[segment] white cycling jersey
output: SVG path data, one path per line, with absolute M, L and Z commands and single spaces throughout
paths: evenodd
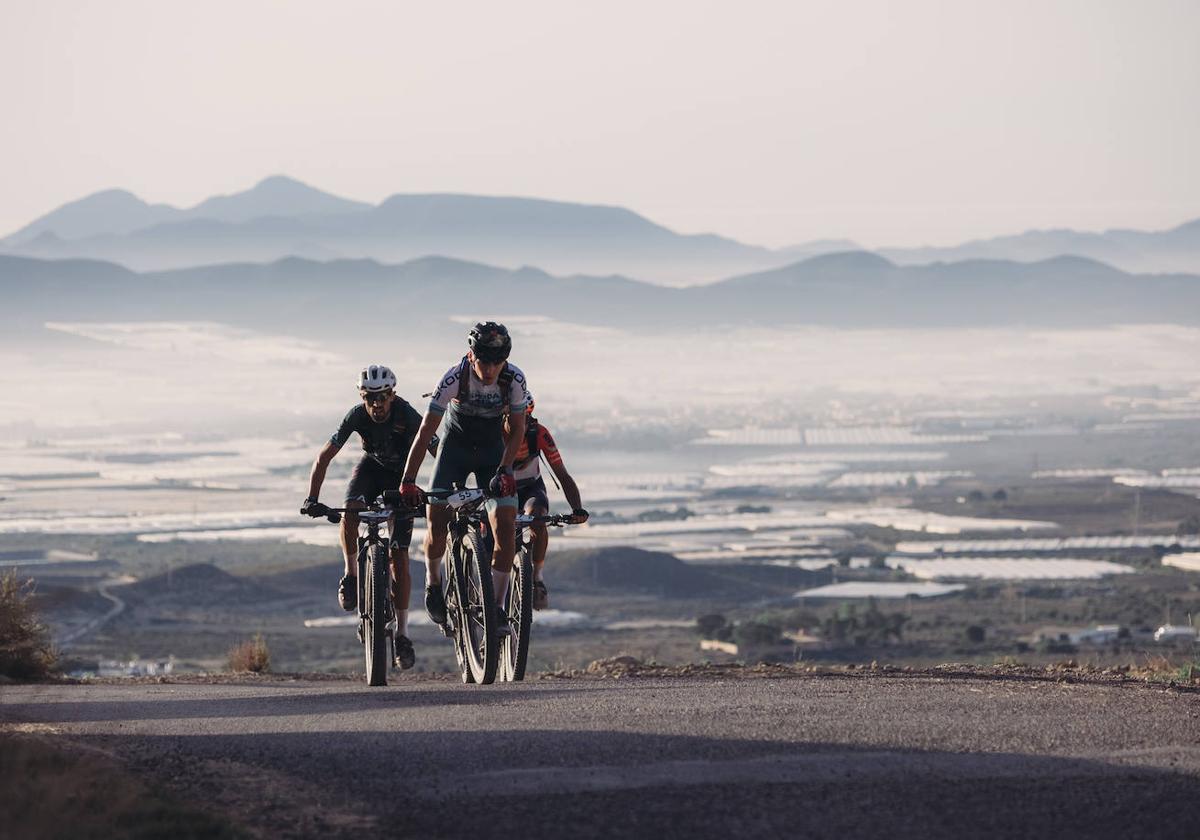
M 465 375 L 470 377 L 465 403 L 458 400 L 460 375 L 463 375 L 463 366 L 460 362 L 446 372 L 433 394 L 427 410 L 435 414 L 447 414 L 448 433 L 467 434 L 477 431 L 481 421 L 493 420 L 498 422 L 504 413 L 502 390 L 499 380 L 488 386 L 475 374 L 472 365 L 466 365 Z M 509 390 L 509 411 L 513 413 L 523 413 L 528 400 L 528 389 L 525 376 L 519 368 L 509 362 L 508 369 L 512 374 Z

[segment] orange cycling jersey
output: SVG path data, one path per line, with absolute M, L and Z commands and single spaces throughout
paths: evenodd
M 524 481 L 536 478 L 540 475 L 540 467 L 539 460 L 535 455 L 531 456 L 528 435 L 521 443 L 514 461 L 514 475 L 518 482 Z M 553 467 L 562 466 L 562 457 L 550 432 L 544 425 L 536 422 L 536 447 L 540 452 L 544 453 L 549 464 Z

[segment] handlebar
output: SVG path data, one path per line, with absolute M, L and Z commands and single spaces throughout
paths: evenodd
M 364 508 L 332 508 L 319 503 L 314 504 L 310 510 L 301 510 L 301 514 L 316 518 L 325 517 L 332 523 L 340 523 L 343 514 L 354 513 L 378 520 L 396 515 L 407 518 L 420 518 L 425 516 L 424 506 L 410 507 L 405 504 L 399 491 L 391 490 L 383 492 L 381 500 L 377 500 Z M 472 512 L 492 496 L 485 488 L 469 488 L 456 490 L 423 493 L 427 501 L 444 503 L 454 510 Z M 535 524 L 543 524 L 555 527 L 577 524 L 573 520 L 574 514 L 560 514 L 537 516 L 521 514 L 516 517 L 516 525 L 519 529 Z
M 385 491 L 382 495 L 382 503 L 378 500 L 363 508 L 352 508 L 346 507 L 334 508 L 318 503 L 315 511 L 307 511 L 301 510 L 300 514 L 316 518 L 324 517 L 330 522 L 336 524 L 340 522 L 344 514 L 351 513 L 362 515 L 373 515 L 380 518 L 389 518 L 394 515 L 405 518 L 420 518 L 425 516 L 423 507 L 410 507 L 404 504 L 398 491 Z
M 572 515 L 568 514 L 561 514 L 538 516 L 526 515 L 522 514 L 517 516 L 516 523 L 519 528 L 533 524 L 545 524 L 554 527 L 560 527 L 575 524 L 572 520 Z

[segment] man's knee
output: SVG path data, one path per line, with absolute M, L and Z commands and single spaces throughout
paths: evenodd
M 497 547 L 511 551 L 515 544 L 515 529 L 516 509 L 511 507 L 501 507 L 496 510 L 492 523 L 496 538 Z
M 436 530 L 444 531 L 448 525 L 451 518 L 451 512 L 445 505 L 431 505 L 428 510 L 428 521 L 430 526 Z
M 427 552 L 427 557 L 439 556 L 444 550 L 447 537 L 447 533 L 450 516 L 448 510 L 443 506 L 430 506 L 427 511 L 427 526 L 424 541 Z

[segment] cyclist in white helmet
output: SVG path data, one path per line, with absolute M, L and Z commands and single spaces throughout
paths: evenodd
M 363 455 L 353 471 L 345 494 L 345 508 L 363 509 L 384 491 L 399 489 L 405 462 L 422 417 L 409 403 L 395 394 L 396 376 L 386 365 L 373 364 L 362 369 L 358 381 L 361 402 L 350 409 L 337 429 L 318 454 L 312 466 L 308 496 L 301 510 L 304 514 L 320 516 L 325 508 L 318 500 L 328 466 L 353 433 L 357 433 L 362 441 Z M 392 522 L 391 569 L 391 592 L 399 626 L 395 641 L 396 665 L 405 669 L 413 667 L 415 655 L 408 635 L 408 607 L 411 590 L 408 549 L 412 533 L 412 518 Z M 348 612 L 357 609 L 357 587 L 358 515 L 349 509 L 341 520 L 341 546 L 344 554 L 345 572 L 339 583 L 338 602 Z M 438 443 L 436 437 L 428 443 L 430 452 L 436 454 Z

